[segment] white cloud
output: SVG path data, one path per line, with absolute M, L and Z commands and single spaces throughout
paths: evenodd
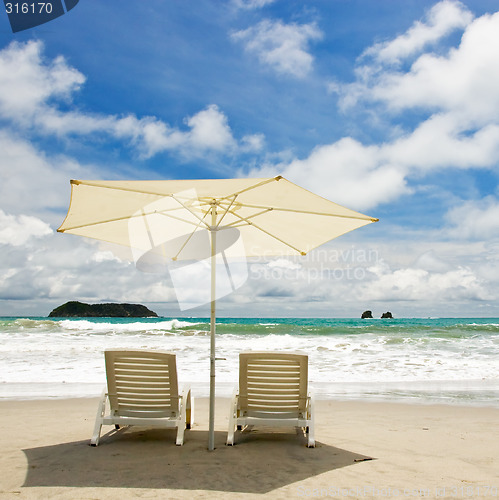
M 0 130 L 0 197 L 2 209 L 9 213 L 15 214 L 19 212 L 40 217 L 57 227 L 62 221 L 63 211 L 69 202 L 70 193 L 69 178 L 94 178 L 105 175 L 106 170 L 101 168 L 98 174 L 96 166 L 90 165 L 82 165 L 70 158 L 61 155 L 49 156 L 39 150 L 31 143 L 4 130 Z
M 463 36 L 460 48 L 452 51 L 446 58 L 428 54 L 419 58 L 407 74 L 387 74 L 380 83 L 373 88 L 372 94 L 375 99 L 380 99 L 393 108 L 400 109 L 419 107 L 458 114 L 466 124 L 480 124 L 498 120 L 496 111 L 499 105 L 499 12 L 491 16 L 484 16 L 474 21 L 468 28 Z
M 131 115 L 111 123 L 110 132 L 121 138 L 130 138 L 145 158 L 150 157 L 162 151 L 176 151 L 188 157 L 201 155 L 208 151 L 219 152 L 233 152 L 239 147 L 243 150 L 247 149 L 247 141 L 243 138 L 239 144 L 232 134 L 226 115 L 215 105 L 211 105 L 191 117 L 186 118 L 185 122 L 189 129 L 185 131 L 174 128 L 155 118 L 149 117 L 138 119 Z
M 265 142 L 265 136 L 262 134 L 253 134 L 244 136 L 241 140 L 241 150 L 250 152 L 252 151 L 257 152 L 263 149 Z
M 422 301 L 427 302 L 438 301 L 443 302 L 457 300 L 486 300 L 490 297 L 480 279 L 475 276 L 471 269 L 462 267 L 444 272 L 432 272 L 419 268 L 404 268 L 393 271 L 384 263 L 380 263 L 368 269 L 376 277 L 371 281 L 360 286 L 360 299 L 365 300 L 404 301 Z
M 336 83 L 334 88 L 340 92 L 342 106 L 349 106 L 361 99 L 381 102 L 393 111 L 399 112 L 407 109 L 418 108 L 439 112 L 452 112 L 463 126 L 474 126 L 498 120 L 496 110 L 499 105 L 499 14 L 485 15 L 476 19 L 467 26 L 460 43 L 459 47 L 450 49 L 444 56 L 428 52 L 418 57 L 407 72 L 397 71 L 372 65 L 364 65 L 358 68 L 358 80 L 352 84 L 341 87 Z
M 216 105 L 211 105 L 206 109 L 189 118 L 186 123 L 191 129 L 188 135 L 188 142 L 202 149 L 212 149 L 221 151 L 235 146 L 235 141 L 233 137 L 229 126 L 227 117 L 221 112 Z
M 147 302 L 156 300 L 176 302 L 174 292 L 166 274 L 149 274 L 137 272 L 131 263 L 121 261 L 109 253 L 98 250 L 99 245 L 94 242 L 79 238 L 76 246 L 73 237 L 52 233 L 36 240 L 30 239 L 26 243 L 20 242 L 18 246 L 8 245 L 2 246 L 2 259 L 0 259 L 0 299 L 9 300 L 55 300 L 60 303 L 70 300 L 94 301 L 99 300 L 141 302 Z M 26 224 L 26 219 L 22 216 L 15 219 L 23 226 L 23 234 L 29 233 L 33 239 L 33 220 Z
M 24 245 L 32 238 L 42 237 L 53 233 L 53 232 L 49 225 L 40 219 L 32 216 L 22 215 L 11 215 L 7 214 L 2 210 L 0 210 L 0 244 L 6 244 L 14 246 L 19 246 Z
M 393 46 L 388 42 L 384 47 L 399 47 L 394 53 L 401 55 L 400 40 L 410 40 L 413 48 L 422 48 L 430 38 L 427 29 L 434 33 L 446 33 L 451 27 L 466 26 L 460 45 L 450 50 L 443 57 L 428 53 L 421 55 L 407 71 L 381 67 L 378 62 L 359 66 L 355 83 L 344 85 L 334 84 L 341 96 L 340 104 L 352 106 L 363 101 L 383 106 L 373 110 L 386 117 L 386 110 L 399 113 L 416 108 L 424 108 L 429 115 L 415 124 L 413 130 L 399 131 L 397 137 L 377 145 L 365 145 L 351 138 L 344 138 L 334 143 L 317 147 L 306 158 L 266 165 L 253 171 L 252 175 L 278 173 L 344 205 L 361 210 L 368 210 L 380 204 L 392 201 L 411 192 L 410 181 L 412 177 L 451 167 L 468 168 L 494 168 L 499 162 L 499 24 L 499 13 L 483 16 L 472 21 L 468 12 L 460 3 L 443 1 L 432 9 L 425 30 L 413 28 L 393 41 Z M 380 53 L 381 48 L 376 45 L 372 52 Z M 441 16 L 452 13 L 446 22 Z
M 412 132 L 382 146 L 382 157 L 400 167 L 407 173 L 417 174 L 439 169 L 450 167 L 468 168 L 493 167 L 499 160 L 499 124 L 491 124 L 470 132 L 462 130 L 462 122 L 452 113 L 436 114 L 424 121 Z
M 53 98 L 59 99 L 63 98 L 68 99 L 74 91 L 79 89 L 86 79 L 81 73 L 67 65 L 63 57 L 58 57 L 52 61 L 44 63 L 42 59 L 43 45 L 40 41 L 30 41 L 25 44 L 14 42 L 0 51 L 0 114 L 5 117 L 12 118 L 26 124 L 36 115 L 45 110 L 48 102 Z
M 304 77 L 312 70 L 313 57 L 308 50 L 309 42 L 322 38 L 322 33 L 314 23 L 300 25 L 296 24 L 285 24 L 281 21 L 262 20 L 258 25 L 231 34 L 233 39 L 244 41 L 246 50 L 257 55 L 261 63 L 268 65 L 275 69 L 278 73 L 291 75 L 300 78 Z
M 123 262 L 122 261 L 119 257 L 117 257 L 112 251 L 108 250 L 106 251 L 98 251 L 92 255 L 91 260 L 98 263 L 109 261 Z
M 216 105 L 212 104 L 185 120 L 187 130 L 173 127 L 155 117 L 147 116 L 139 119 L 132 114 L 121 116 L 85 113 L 75 109 L 62 112 L 56 103 L 69 100 L 85 81 L 85 77 L 75 69 L 70 67 L 61 55 L 52 61 L 48 61 L 43 58 L 43 43 L 39 41 L 32 41 L 24 44 L 14 42 L 0 52 L 0 117 L 11 120 L 17 125 L 40 134 L 70 135 L 87 136 L 98 133 L 104 133 L 125 141 L 136 148 L 143 157 L 150 157 L 160 152 L 167 151 L 177 152 L 188 157 L 195 157 L 207 152 L 230 153 L 240 147 L 245 151 L 260 144 L 243 139 L 240 143 L 234 138 L 226 116 Z
M 480 200 L 468 201 L 452 209 L 447 213 L 446 218 L 449 225 L 448 234 L 454 238 L 468 240 L 482 240 L 487 241 L 499 238 L 499 201 L 494 197 L 490 196 Z
M 441 39 L 455 30 L 465 28 L 472 20 L 473 16 L 469 10 L 460 2 L 445 0 L 433 6 L 427 14 L 426 22 L 417 21 L 413 25 L 407 32 L 388 42 L 378 43 L 368 49 L 364 52 L 363 56 L 371 56 L 380 61 L 386 63 L 398 63 L 402 60 L 420 51 L 428 45 L 437 42 Z
M 443 273 L 451 270 L 451 266 L 449 262 L 441 257 L 433 250 L 430 250 L 425 252 L 418 257 L 414 263 L 413 267 L 417 269 L 421 269 L 432 272 L 436 272 Z
M 275 0 L 233 0 L 234 5 L 239 8 L 242 9 L 248 10 L 252 10 L 264 7 L 264 6 L 269 5 L 275 2 Z
M 288 179 L 340 204 L 359 210 L 366 210 L 374 207 L 379 204 L 391 201 L 404 193 L 410 193 L 404 177 L 405 169 L 395 164 L 391 164 L 384 154 L 384 149 L 377 146 L 365 146 L 349 137 L 332 144 L 318 147 L 304 160 L 295 160 L 285 165 L 268 166 L 250 173 L 255 176 L 281 174 Z
M 298 270 L 302 268 L 302 266 L 301 265 L 284 258 L 280 258 L 272 260 L 267 264 L 269 268 L 279 268 L 291 270 Z

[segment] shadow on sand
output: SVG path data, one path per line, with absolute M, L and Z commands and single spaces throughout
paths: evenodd
M 28 466 L 24 487 L 86 487 L 175 489 L 238 492 L 261 494 L 336 469 L 351 465 L 371 458 L 320 443 L 314 449 L 307 449 L 303 436 L 278 432 L 252 431 L 236 434 L 236 447 L 225 446 L 226 432 L 216 432 L 216 448 L 212 453 L 207 450 L 208 433 L 204 431 L 188 431 L 183 447 L 174 446 L 175 430 L 134 430 L 122 429 L 106 434 L 98 447 L 90 447 L 87 441 L 72 442 L 23 450 L 27 458 Z

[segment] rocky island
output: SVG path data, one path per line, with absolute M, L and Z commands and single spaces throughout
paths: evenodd
M 50 312 L 49 317 L 138 317 L 158 317 L 156 313 L 147 308 L 146 306 L 138 304 L 116 303 L 92 304 L 88 304 L 76 301 L 69 301 Z
M 361 316 L 361 319 L 373 319 L 372 311 L 371 310 L 367 310 L 363 312 Z M 393 319 L 393 316 L 391 312 L 388 311 L 384 313 L 381 316 L 382 319 Z

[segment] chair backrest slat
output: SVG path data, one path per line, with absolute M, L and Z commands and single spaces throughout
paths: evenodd
M 105 355 L 109 397 L 111 410 L 114 415 L 137 417 L 164 417 L 173 416 L 178 412 L 179 402 L 178 385 L 175 354 L 159 351 L 144 351 L 106 350 Z
M 240 412 L 245 415 L 276 417 L 286 415 L 293 416 L 298 415 L 305 411 L 307 403 L 308 379 L 308 358 L 307 354 L 266 352 L 248 352 L 240 354 L 239 403 Z

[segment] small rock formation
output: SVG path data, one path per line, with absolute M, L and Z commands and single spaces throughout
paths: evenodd
M 381 317 L 383 319 L 393 319 L 392 313 L 388 311 L 388 312 L 383 313 Z
M 372 313 L 372 311 L 368 310 L 367 310 L 363 312 L 361 316 L 361 319 L 371 319 L 373 318 Z
M 157 314 L 143 305 L 137 304 L 119 304 L 115 303 L 93 304 L 92 305 L 76 301 L 70 301 L 54 309 L 49 315 L 49 317 L 138 317 L 157 317 Z

